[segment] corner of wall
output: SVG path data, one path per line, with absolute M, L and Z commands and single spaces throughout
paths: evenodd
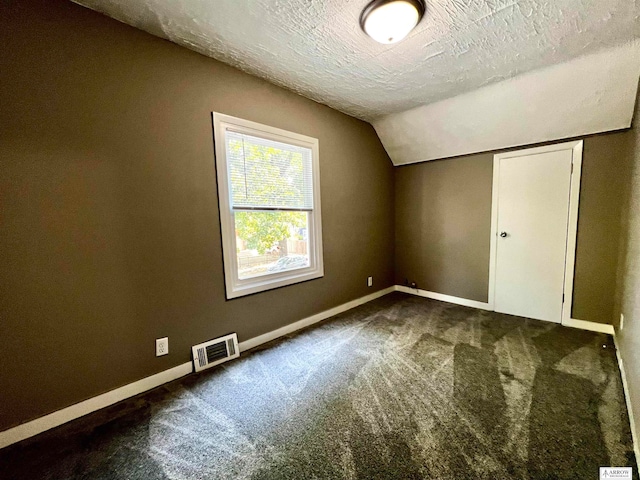
M 640 107 L 640 95 L 636 102 L 632 129 L 634 134 L 629 140 L 625 151 L 623 168 L 628 168 L 629 172 L 625 195 L 626 199 L 621 218 L 622 232 L 619 251 L 619 264 L 616 281 L 615 317 L 616 344 L 622 377 L 637 457 L 639 457 L 637 435 L 640 430 L 640 391 L 637 380 L 640 376 L 640 206 L 640 128 L 638 124 Z M 621 312 L 625 317 L 623 328 L 619 321 Z

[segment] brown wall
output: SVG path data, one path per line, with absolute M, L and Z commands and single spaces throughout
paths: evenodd
M 574 284 L 572 318 L 610 324 L 615 322 L 614 310 L 616 294 L 616 279 L 618 264 L 621 229 L 620 219 L 625 201 L 626 186 L 629 181 L 629 169 L 630 163 L 625 151 L 626 146 L 632 137 L 632 131 L 628 131 L 590 137 L 585 140 L 583 158 L 576 258 Z
M 393 168 L 372 126 L 195 53 L 63 0 L 3 2 L 0 8 L 0 199 L 1 207 L 0 306 L 0 430 L 191 360 L 190 345 L 234 331 L 243 341 L 393 284 Z M 325 267 L 325 278 L 225 302 L 220 234 L 210 118 L 213 110 L 319 138 Z M 154 338 L 169 336 L 170 355 L 154 357 Z M 366 276 L 373 275 L 375 288 L 366 287 Z
M 493 156 L 489 154 L 478 154 L 459 158 L 427 162 L 396 168 L 396 283 L 402 285 L 406 279 L 417 284 L 418 288 L 454 296 L 481 301 L 487 301 L 490 238 L 492 167 Z
M 416 282 L 421 289 L 484 302 L 488 301 L 488 291 L 492 174 L 493 156 L 497 151 L 452 159 L 421 163 L 397 168 L 396 176 L 396 282 L 402 284 L 406 279 Z M 585 139 L 583 158 L 574 290 L 573 318 L 601 323 L 612 323 L 614 319 L 614 305 L 620 229 L 619 221 L 624 199 L 623 189 L 628 176 L 624 146 L 632 134 L 628 131 L 589 137 Z
M 630 140 L 627 146 L 626 156 L 631 165 L 626 191 L 626 201 L 622 216 L 622 227 L 620 261 L 618 280 L 618 299 L 615 312 L 616 320 L 616 340 L 624 366 L 628 389 L 627 393 L 631 406 L 630 418 L 634 423 L 635 432 L 640 433 L 640 382 L 636 381 L 640 378 L 640 129 L 638 115 L 640 111 L 640 95 L 636 102 L 636 108 L 634 122 Z M 620 329 L 619 321 L 620 313 L 624 314 L 624 327 Z

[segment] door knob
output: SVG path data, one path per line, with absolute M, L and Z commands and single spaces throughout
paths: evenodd
M 500 237 L 504 238 L 508 236 L 507 232 L 504 232 L 504 231 L 500 233 Z

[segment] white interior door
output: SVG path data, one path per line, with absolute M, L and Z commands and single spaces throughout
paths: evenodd
M 494 166 L 497 170 L 497 191 L 493 198 L 497 203 L 497 211 L 494 300 L 494 309 L 499 312 L 559 323 L 562 319 L 568 232 L 573 150 L 568 148 L 559 150 L 497 158 Z

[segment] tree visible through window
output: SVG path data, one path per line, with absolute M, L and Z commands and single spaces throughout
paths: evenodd
M 317 140 L 226 116 L 214 114 L 219 182 L 229 188 L 225 198 L 220 197 L 221 215 L 225 253 L 225 274 L 239 290 L 255 290 L 251 285 L 252 278 L 268 288 L 288 284 L 322 275 L 319 206 L 319 194 L 314 186 L 317 173 Z M 229 212 L 229 221 L 225 221 L 225 212 Z M 229 267 L 234 271 L 227 275 Z

